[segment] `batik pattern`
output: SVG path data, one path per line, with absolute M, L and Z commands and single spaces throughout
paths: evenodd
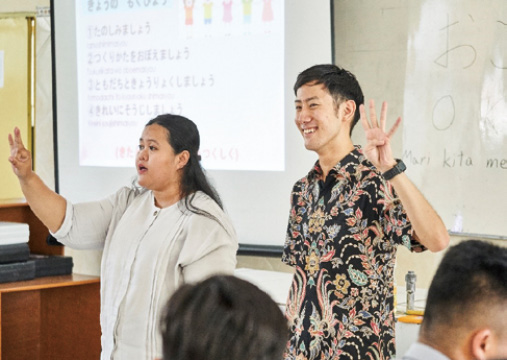
M 325 185 L 321 180 L 322 171 L 318 162 L 307 176 L 296 183 L 292 191 L 291 207 L 283 260 L 296 268 L 287 303 L 286 314 L 290 324 L 291 336 L 285 354 L 285 360 L 344 359 L 392 359 L 395 353 L 393 298 L 393 278 L 397 244 L 401 244 L 409 248 L 422 247 L 412 237 L 412 228 L 404 210 L 389 183 L 385 182 L 373 165 L 366 160 L 358 146 L 329 172 Z

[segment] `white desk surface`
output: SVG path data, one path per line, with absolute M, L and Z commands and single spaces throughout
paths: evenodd
M 234 275 L 252 283 L 271 296 L 276 303 L 281 306 L 285 306 L 293 276 L 292 273 L 244 268 L 235 269 Z

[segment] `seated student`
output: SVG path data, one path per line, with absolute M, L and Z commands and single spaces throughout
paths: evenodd
M 280 308 L 267 294 L 251 283 L 233 276 L 219 275 L 192 285 L 186 284 L 179 288 L 169 300 L 161 319 L 163 359 L 179 360 L 280 360 L 288 338 L 288 329 L 286 321 Z
M 418 342 L 412 345 L 402 359 L 407 360 L 433 360 L 458 359 L 462 360 L 507 359 L 507 247 L 501 247 L 477 240 L 468 240 L 450 248 L 443 258 L 431 283 L 427 299 L 425 313 L 421 327 Z

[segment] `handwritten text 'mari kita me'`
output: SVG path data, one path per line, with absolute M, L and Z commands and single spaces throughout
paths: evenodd
M 440 166 L 443 168 L 463 168 L 481 166 L 492 169 L 502 169 L 507 170 L 507 158 L 497 157 L 478 158 L 478 156 L 467 154 L 462 150 L 456 152 L 448 151 L 445 147 L 440 155 L 433 155 L 429 154 L 421 155 L 417 155 L 411 150 L 404 150 L 403 155 L 403 160 L 408 164 L 415 166 L 424 166 L 435 165 Z

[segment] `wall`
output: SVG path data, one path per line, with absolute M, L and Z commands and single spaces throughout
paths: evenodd
M 31 39 L 31 21 L 27 20 L 25 16 L 17 16 L 0 17 L 0 107 L 2 111 L 0 115 L 0 133 L 4 134 L 11 133 L 15 125 L 19 128 L 24 140 L 25 146 L 30 149 L 31 127 L 30 89 L 29 85 L 31 76 L 27 70 L 31 61 L 31 53 L 30 49 Z M 22 198 L 23 195 L 19 187 L 17 178 L 11 170 L 11 166 L 6 160 L 0 163 L 0 173 L 4 174 L 0 178 L 0 199 L 5 200 Z M 0 144 L 0 153 L 9 154 L 9 145 L 5 136 Z
M 19 12 L 32 13 L 36 13 L 36 6 L 50 6 L 50 0 L 2 0 L 0 4 L 0 13 L 15 13 Z

